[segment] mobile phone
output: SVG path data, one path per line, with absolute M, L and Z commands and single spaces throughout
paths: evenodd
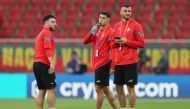
M 121 39 L 121 37 L 115 37 L 115 39 Z

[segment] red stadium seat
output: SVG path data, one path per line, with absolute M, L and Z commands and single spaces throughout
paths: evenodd
M 161 39 L 174 39 L 174 33 L 167 33 L 162 35 L 161 34 Z
M 31 0 L 31 4 L 33 5 L 34 4 L 41 6 L 44 1 L 45 0 Z
M 188 0 L 175 0 L 175 4 L 184 5 L 188 4 Z
M 91 12 L 91 13 L 95 11 L 96 9 L 96 5 L 92 4 L 88 4 L 85 6 L 85 10 L 82 12 Z
M 176 5 L 171 5 L 171 7 L 169 8 L 171 12 L 180 13 L 183 11 L 184 7 L 184 5 L 178 4 L 174 4 Z
M 174 33 L 178 30 L 178 26 L 175 25 L 175 24 L 171 24 L 167 26 L 169 27 L 166 28 L 167 33 Z
M 107 4 L 108 3 L 104 4 L 102 8 L 100 10 L 104 11 L 113 12 L 114 5 L 109 3 Z
M 12 23 L 14 22 L 4 22 L 3 24 L 3 28 L 6 29 L 11 30 L 11 31 L 16 29 L 16 22 Z
M 101 0 L 101 2 L 97 0 L 0 0 L 0 13 L 7 13 L 3 15 L 5 22 L 3 25 L 4 28 L 9 29 L 13 29 L 9 34 L 7 31 L 8 36 L 12 37 L 12 34 L 15 34 L 19 37 L 24 36 L 34 37 L 32 35 L 32 31 L 40 31 L 43 25 L 42 22 L 44 15 L 49 14 L 55 14 L 56 18 L 57 18 L 58 28 L 63 28 L 63 36 L 68 35 L 73 31 L 77 31 L 79 34 L 83 34 L 92 27 L 92 25 L 99 21 L 98 20 L 99 13 L 103 10 L 112 12 L 111 25 L 121 20 L 120 13 L 119 15 L 120 8 L 120 4 L 126 4 L 129 0 Z M 142 25 L 145 33 L 150 32 L 154 32 L 147 35 L 150 38 L 157 38 L 158 33 L 160 33 L 162 38 L 173 38 L 171 34 L 178 36 L 177 38 L 183 37 L 184 38 L 188 38 L 181 32 L 187 32 L 190 27 L 190 23 L 189 21 L 190 17 L 189 12 L 190 14 L 190 5 L 189 7 L 190 2 L 187 0 L 157 0 L 159 1 L 151 0 L 130 0 L 131 4 L 133 8 L 133 18 L 137 18 L 137 19 Z M 24 31 L 26 32 L 17 32 L 15 33 L 15 29 Z M 77 37 L 81 37 L 81 35 L 76 35 L 74 33 L 70 34 Z M 23 22 L 27 26 L 21 26 Z M 57 33 L 61 39 L 61 33 Z M 185 29 L 179 31 L 180 28 Z M 6 22 L 10 22 L 7 25 Z M 27 30 L 31 28 L 31 31 Z
M 74 8 L 74 9 L 68 11 L 67 14 L 67 19 L 71 19 L 76 20 L 79 14 L 79 9 L 78 8 Z
M 56 33 L 55 38 L 67 38 L 67 36 L 68 36 L 66 32 L 62 32 L 57 34 Z
M 32 17 L 30 13 L 27 13 L 22 16 L 22 21 L 25 22 L 34 22 L 35 20 L 33 16 Z
M 186 28 L 190 28 L 190 24 L 189 20 L 185 20 L 181 21 L 182 26 L 181 24 L 181 26 Z
M 28 2 L 29 4 L 29 0 L 19 0 L 18 3 L 19 6 L 23 6 L 21 5 L 26 6 L 27 4 Z
M 60 1 L 61 7 L 65 7 L 66 9 L 71 8 L 72 5 L 72 1 L 70 0 L 62 0 Z
M 55 0 L 46 0 L 46 5 L 54 5 L 54 7 L 57 3 L 57 1 Z
M 87 2 L 95 5 L 100 5 L 100 1 L 96 0 L 90 0 Z
M 103 0 L 103 4 L 107 4 L 105 3 L 112 4 L 112 6 L 115 2 L 115 0 Z M 135 1 L 136 0 L 134 0 L 134 1 Z
M 171 0 L 159 0 L 159 5 L 161 6 L 165 5 L 163 6 L 168 6 L 172 5 L 172 4 Z
M 93 19 L 96 15 L 96 13 L 88 12 L 83 12 L 83 14 L 81 16 L 81 20 L 89 20 Z
M 46 3 L 43 10 L 49 10 L 54 11 L 56 8 L 57 6 L 55 1 L 55 3 L 53 2 L 54 3 L 49 2 L 47 3 Z M 53 1 L 55 0 L 51 0 L 49 1 Z
M 68 22 L 64 24 L 63 27 L 63 32 L 67 32 L 70 33 L 74 30 L 75 26 L 75 22 L 71 21 L 65 21 Z
M 26 32 L 30 30 L 31 29 L 31 25 L 30 22 L 23 22 L 19 24 L 19 30 L 25 31 Z
M 144 34 L 146 39 L 157 39 L 157 33 L 146 33 Z
M 190 30 L 188 29 L 182 28 L 181 30 L 177 32 L 176 37 L 179 39 L 189 39 L 190 35 Z
M 77 32 L 73 32 L 70 34 L 72 38 L 79 38 L 80 36 L 81 35 Z
M 85 1 L 86 0 L 74 0 L 74 5 L 76 6 L 80 6 L 84 5 Z
M 164 19 L 165 18 L 161 17 L 162 18 L 156 17 L 154 22 L 155 22 L 156 25 L 163 25 L 164 21 Z
M 155 3 L 155 0 L 144 0 L 145 7 L 146 6 L 151 5 L 152 7 Z

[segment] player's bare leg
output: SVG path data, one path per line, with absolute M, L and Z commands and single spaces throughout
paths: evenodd
M 55 109 L 56 98 L 55 89 L 55 88 L 51 89 L 46 90 L 48 91 L 47 100 L 48 107 L 51 109 Z
M 136 99 L 136 95 L 134 87 L 131 87 L 127 86 L 127 87 L 129 94 L 129 99 L 128 97 L 129 102 L 129 106 L 130 108 L 134 108 L 135 106 Z
M 101 86 L 96 85 L 96 87 L 95 85 L 97 95 L 96 102 L 96 109 L 101 109 L 103 103 L 104 97 L 104 95 L 103 90 Z
M 122 86 L 118 85 L 116 85 L 116 89 L 118 96 L 118 98 L 120 105 L 121 108 L 126 108 L 126 100 L 125 93 L 123 88 L 123 84 Z
M 109 87 L 110 86 L 105 86 L 103 89 L 104 93 L 106 96 L 113 109 L 118 109 L 117 104 L 115 100 L 115 98 Z
M 39 92 L 36 99 L 37 105 L 37 109 L 43 109 L 44 98 L 46 93 L 46 90 L 39 90 Z

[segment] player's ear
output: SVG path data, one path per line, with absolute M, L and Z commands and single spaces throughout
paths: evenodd
M 108 22 L 110 22 L 110 18 L 108 18 Z

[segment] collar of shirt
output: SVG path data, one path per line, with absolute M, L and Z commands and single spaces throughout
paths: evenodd
M 107 26 L 103 28 L 101 27 L 98 31 L 97 35 L 98 37 L 103 34 L 104 34 L 108 27 L 109 29 L 110 25 L 108 24 Z

